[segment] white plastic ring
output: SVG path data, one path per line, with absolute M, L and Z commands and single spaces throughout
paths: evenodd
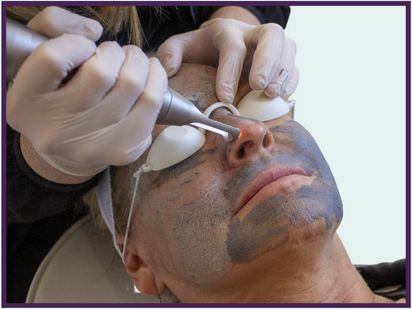
M 213 104 L 206 109 L 203 114 L 207 117 L 209 118 L 210 114 L 215 110 L 222 107 L 229 109 L 234 115 L 239 116 L 241 116 L 240 115 L 237 109 L 231 104 L 230 104 L 219 102 Z M 205 134 L 205 129 L 199 128 L 199 130 L 204 136 Z

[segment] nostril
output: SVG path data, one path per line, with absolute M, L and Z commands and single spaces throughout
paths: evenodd
M 272 135 L 268 132 L 267 131 L 263 139 L 262 144 L 263 147 L 266 148 L 271 145 L 272 140 L 271 136 Z
M 228 148 L 229 159 L 233 160 L 234 167 L 239 165 L 246 161 L 251 160 L 256 157 L 255 155 L 259 153 L 266 153 L 267 151 L 271 151 L 274 145 L 274 140 L 272 135 L 270 131 L 262 124 L 256 124 L 254 123 L 246 128 L 242 128 L 242 136 L 238 138 L 234 144 L 230 144 Z
M 238 160 L 239 159 L 241 159 L 245 156 L 244 145 L 243 143 L 237 153 Z
M 253 147 L 254 146 L 254 142 L 252 141 L 245 141 L 240 147 L 237 153 L 238 160 L 239 159 L 244 158 L 246 154 L 246 151 L 250 152 L 250 151 Z

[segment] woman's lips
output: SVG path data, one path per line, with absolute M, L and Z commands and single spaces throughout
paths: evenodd
M 244 190 L 242 192 L 240 196 L 236 201 L 233 210 L 235 216 L 241 221 L 245 218 L 247 214 L 263 201 L 279 193 L 295 191 L 301 188 L 302 185 L 309 186 L 316 177 L 307 173 L 300 168 L 284 165 L 277 165 L 268 170 L 265 171 L 255 178 L 249 186 Z

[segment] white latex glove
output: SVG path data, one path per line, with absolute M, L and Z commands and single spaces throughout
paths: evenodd
M 63 34 L 40 45 L 25 61 L 7 92 L 7 121 L 11 127 L 25 135 L 31 142 L 38 153 L 51 165 L 68 174 L 79 176 L 91 176 L 111 165 L 126 165 L 135 160 L 147 149 L 151 142 L 151 133 L 158 115 L 167 86 L 167 76 L 159 61 L 155 58 L 149 59 L 137 46 L 126 46 L 122 48 L 115 42 L 104 42 L 97 48 L 89 38 L 97 39 L 101 34 L 95 35 L 93 24 L 97 22 L 75 15 L 61 9 L 52 8 L 52 12 L 44 10 L 27 25 L 39 32 L 51 36 L 55 36 L 68 29 L 76 34 Z M 66 85 L 62 86 L 61 82 L 71 70 L 80 66 L 79 70 Z
M 272 98 L 280 97 L 287 99 L 297 88 L 299 77 L 299 72 L 295 65 L 296 44 L 292 39 L 285 37 L 283 28 L 276 24 L 272 23 L 255 26 L 231 19 L 216 18 L 201 25 L 200 29 L 173 36 L 160 46 L 157 54 L 169 77 L 173 75 L 179 70 L 182 62 L 205 64 L 217 67 L 216 93 L 221 102 L 232 103 L 236 93 L 241 74 L 249 74 L 249 83 L 253 90 L 264 90 L 267 95 Z

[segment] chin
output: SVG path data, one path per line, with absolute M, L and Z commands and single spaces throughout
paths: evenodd
M 309 247 L 316 243 L 325 243 L 335 234 L 337 229 L 339 226 L 341 221 L 338 221 L 335 214 L 331 214 L 326 220 L 323 216 L 316 219 L 312 219 L 309 224 L 305 219 L 297 220 L 288 228 L 287 239 L 283 244 L 285 247 L 289 247 L 295 250 L 305 250 Z

